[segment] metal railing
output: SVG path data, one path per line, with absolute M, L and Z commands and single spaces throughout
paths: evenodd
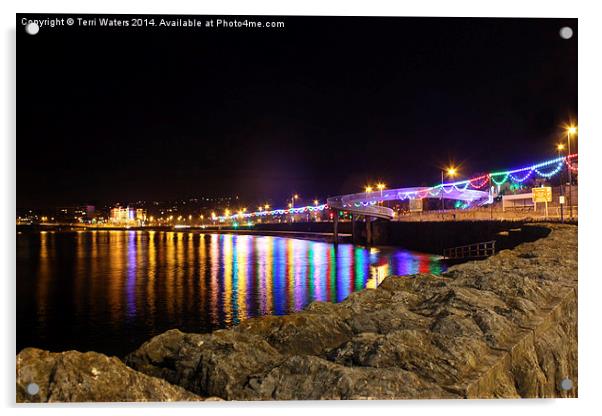
M 493 241 L 482 242 L 461 246 L 449 248 L 445 248 L 443 251 L 443 255 L 445 259 L 470 259 L 483 258 L 491 256 L 495 254 L 495 240 L 491 240 Z
M 344 201 L 342 195 L 337 197 L 331 197 L 327 199 L 328 206 L 332 209 L 343 211 L 355 214 L 371 216 L 391 220 L 394 216 L 394 211 L 387 207 L 376 205 L 348 202 Z

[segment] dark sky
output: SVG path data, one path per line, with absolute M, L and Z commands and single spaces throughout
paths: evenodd
M 285 21 L 285 29 L 256 29 L 121 31 L 43 28 L 37 36 L 26 35 L 18 21 L 17 50 L 17 204 L 19 208 L 63 205 L 72 203 L 153 200 L 239 194 L 243 199 L 270 199 L 280 207 L 292 191 L 311 198 L 360 191 L 365 183 L 381 179 L 390 187 L 436 184 L 441 167 L 455 160 L 464 175 L 519 166 L 554 156 L 562 122 L 577 115 L 577 19 L 485 19 L 284 17 L 259 19 Z M 569 25 L 576 33 L 570 41 L 559 37 L 559 28 Z

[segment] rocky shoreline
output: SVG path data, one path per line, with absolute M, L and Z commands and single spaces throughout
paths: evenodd
M 231 329 L 205 334 L 194 334 L 171 330 L 151 339 L 123 360 L 96 353 L 65 352 L 56 354 L 27 347 L 17 355 L 17 402 L 76 401 L 171 401 L 217 399 L 238 400 L 392 399 L 577 397 L 577 227 L 573 225 L 542 224 L 525 226 L 549 229 L 547 237 L 503 251 L 488 259 L 453 266 L 441 276 L 426 274 L 388 278 L 377 288 L 356 292 L 339 304 L 314 302 L 301 312 L 286 316 L 269 316 L 250 319 Z M 36 395 L 27 393 L 33 382 L 40 388 Z M 567 378 L 573 384 L 567 390 Z

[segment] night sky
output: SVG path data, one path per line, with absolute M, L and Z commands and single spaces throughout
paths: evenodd
M 460 163 L 464 175 L 520 166 L 555 156 L 562 124 L 577 114 L 577 19 L 486 19 L 271 17 L 285 22 L 285 29 L 250 29 L 134 31 L 43 29 L 35 36 L 27 35 L 17 22 L 17 206 L 38 208 L 70 204 L 238 195 L 244 200 L 270 200 L 278 207 L 294 192 L 310 199 L 360 191 L 366 183 L 382 180 L 390 187 L 437 184 L 441 167 L 451 162 Z M 559 37 L 559 28 L 570 25 L 576 34 L 569 41 Z

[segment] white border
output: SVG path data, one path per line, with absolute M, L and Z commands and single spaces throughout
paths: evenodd
M 602 294 L 600 263 L 600 225 L 601 205 L 598 174 L 602 135 L 602 92 L 600 82 L 602 68 L 599 42 L 602 37 L 602 17 L 594 1 L 547 1 L 507 0 L 503 1 L 443 0 L 397 2 L 340 0 L 270 1 L 164 1 L 144 0 L 136 1 L 112 0 L 98 1 L 57 0 L 51 1 L 7 1 L 0 3 L 3 34 L 1 68 L 4 97 L 1 102 L 0 123 L 4 136 L 0 144 L 1 193 L 4 197 L 0 218 L 0 263 L 3 267 L 1 299 L 4 335 L 1 342 L 2 374 L 0 388 L 3 406 L 9 407 L 7 414 L 40 410 L 48 414 L 79 415 L 84 411 L 88 414 L 107 414 L 102 405 L 65 405 L 45 407 L 32 406 L 15 408 L 14 404 L 15 252 L 14 245 L 15 191 L 15 12 L 92 13 L 130 13 L 324 15 L 534 17 L 579 17 L 579 96 L 580 176 L 579 277 L 579 399 L 570 400 L 460 401 L 355 402 L 218 403 L 194 405 L 109 405 L 114 413 L 162 415 L 175 410 L 187 414 L 206 412 L 213 414 L 235 413 L 270 415 L 305 415 L 318 411 L 363 415 L 369 412 L 395 414 L 414 412 L 422 414 L 505 415 L 511 412 L 544 412 L 549 415 L 580 411 L 586 414 L 599 407 L 601 394 L 599 390 L 601 374 L 600 298 Z

